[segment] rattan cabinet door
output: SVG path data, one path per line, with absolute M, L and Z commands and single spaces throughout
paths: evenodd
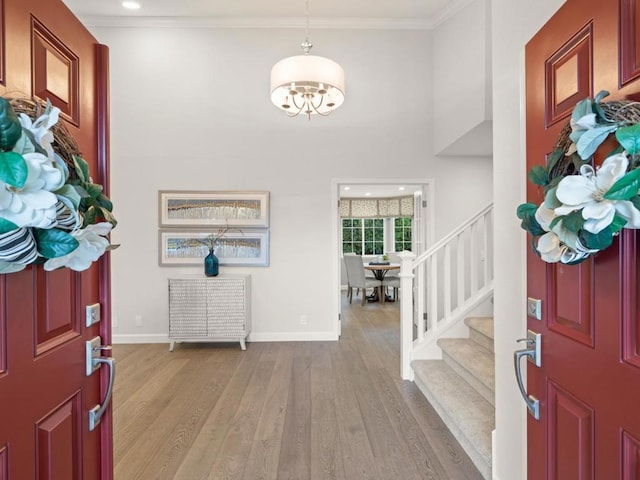
M 169 338 L 174 339 L 199 338 L 200 337 L 204 339 L 208 336 L 208 311 L 207 307 L 208 299 L 208 285 L 205 279 L 169 279 Z
M 231 338 L 235 339 L 246 336 L 246 321 L 247 317 L 246 300 L 246 279 L 242 278 L 217 278 L 211 282 L 207 292 L 208 328 L 209 336 L 219 338 Z

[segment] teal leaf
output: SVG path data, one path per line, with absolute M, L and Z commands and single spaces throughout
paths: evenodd
M 520 227 L 532 234 L 534 237 L 542 235 L 546 233 L 544 229 L 540 225 L 535 218 L 535 213 L 537 209 L 536 205 L 530 203 L 526 204 L 522 204 L 518 207 L 517 211 L 517 215 L 522 221 Z
M 550 230 L 553 230 L 557 224 L 563 220 L 564 216 L 558 216 L 553 219 L 550 224 L 549 227 Z
M 26 265 L 0 260 L 0 274 L 6 274 L 13 273 L 24 270 L 26 267 Z
M 18 117 L 9 102 L 5 99 L 0 97 L 0 149 L 5 150 L 10 150 L 18 141 L 22 135 L 22 128 Z
M 0 234 L 2 234 L 18 229 L 19 227 L 12 222 L 0 217 Z
M 591 99 L 587 98 L 576 104 L 572 113 L 572 120 L 577 121 L 586 115 L 593 113 L 591 106 L 592 104 Z
M 34 229 L 39 254 L 45 258 L 57 258 L 68 254 L 75 250 L 79 245 L 78 241 L 71 235 L 59 229 L 54 228 L 52 229 Z
M 600 103 L 602 100 L 604 98 L 608 96 L 609 96 L 610 92 L 605 90 L 602 90 L 598 92 L 594 99 L 595 104 L 596 103 Z
M 595 128 L 587 131 L 581 136 L 577 143 L 577 149 L 578 153 L 583 160 L 591 158 L 597 149 L 606 139 L 610 133 L 616 130 L 617 126 L 615 125 L 610 125 Z
M 635 196 L 630 199 L 630 200 L 636 209 L 640 210 L 640 196 Z
M 81 198 L 76 188 L 71 185 L 65 184 L 63 187 L 54 192 L 60 200 L 66 199 L 65 205 L 66 205 L 72 210 L 78 210 L 80 204 Z
M 554 150 L 549 156 L 547 159 L 547 164 L 546 169 L 548 172 L 552 172 L 552 170 L 560 159 L 564 156 L 564 152 L 561 150 Z
M 81 157 L 75 154 L 73 157 L 75 169 L 77 174 L 81 181 L 88 182 L 90 178 L 89 167 L 86 161 Z
M 634 155 L 640 151 L 640 124 L 635 124 L 631 126 L 622 127 L 617 130 L 615 134 L 617 139 L 620 144 L 629 154 Z
M 594 234 L 585 230 L 581 231 L 579 234 L 579 238 L 582 244 L 591 249 L 599 250 L 603 250 L 609 247 L 613 242 L 613 230 L 610 225 L 605 228 L 597 234 Z
M 563 217 L 562 223 L 563 227 L 570 231 L 575 233 L 579 232 L 582 228 L 585 222 L 585 220 L 582 215 L 582 211 L 580 209 L 579 211 L 575 211 Z
M 640 190 L 640 169 L 635 169 L 625 175 L 613 184 L 609 190 L 603 195 L 603 199 L 614 200 L 628 200 L 638 195 L 638 191 Z
M 89 195 L 92 199 L 96 199 L 102 192 L 103 188 L 100 184 L 89 183 L 85 185 L 87 191 Z
M 618 232 L 626 225 L 627 221 L 626 219 L 616 214 L 611 224 L 610 225 L 611 228 L 613 233 L 617 233 Z
M 548 184 L 548 176 L 547 172 L 544 167 L 539 165 L 535 165 L 529 172 L 528 177 L 531 182 L 536 185 L 544 186 Z
M 11 152 L 0 152 L 0 180 L 7 184 L 16 188 L 22 188 L 26 181 L 28 172 L 27 165 L 24 159 L 19 153 Z
M 83 219 L 83 227 L 85 227 L 89 225 L 97 223 L 97 220 L 99 212 L 97 208 L 95 206 L 91 206 L 84 212 Z
M 517 207 L 517 216 L 519 219 L 523 219 L 525 215 L 530 214 L 534 214 L 537 210 L 538 206 L 536 204 L 530 203 L 524 203 L 526 204 L 522 204 Z
M 104 208 L 110 212 L 113 210 L 113 205 L 109 198 L 107 197 L 102 193 L 96 198 L 98 205 Z

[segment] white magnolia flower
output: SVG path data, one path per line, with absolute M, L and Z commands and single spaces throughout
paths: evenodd
M 557 215 L 566 215 L 574 211 L 582 209 L 582 215 L 585 220 L 584 229 L 589 232 L 596 234 L 611 224 L 616 213 L 627 220 L 626 228 L 640 228 L 640 213 L 630 201 L 620 201 L 604 199 L 604 196 L 614 183 L 625 175 L 628 164 L 628 160 L 625 153 L 620 153 L 607 158 L 597 172 L 589 165 L 583 165 L 580 170 L 580 175 L 571 175 L 563 178 L 557 186 L 556 195 L 563 205 L 554 209 Z
M 536 247 L 542 259 L 548 263 L 554 263 L 559 262 L 563 254 L 567 250 L 568 246 L 562 244 L 557 236 L 554 232 L 547 232 L 538 239 L 537 247 Z
M 53 134 L 50 130 L 58 121 L 60 112 L 60 108 L 54 107 L 47 113 L 42 115 L 32 122 L 30 117 L 23 113 L 19 114 L 19 118 L 22 128 L 31 132 L 36 141 L 47 153 L 50 159 L 54 160 L 54 152 L 51 145 L 54 140 Z
M 109 244 L 109 240 L 103 237 L 109 234 L 112 227 L 111 223 L 103 222 L 101 223 L 89 225 L 83 229 L 76 230 L 70 234 L 79 242 L 79 246 L 75 250 L 64 256 L 47 260 L 44 265 L 44 270 L 51 271 L 64 266 L 76 271 L 82 271 L 88 269 L 92 262 L 96 261 L 105 251 Z
M 46 156 L 40 153 L 34 152 L 23 155 L 28 171 L 26 182 L 22 188 L 17 188 L 0 181 L 0 217 L 4 218 L 21 227 L 27 227 L 50 228 L 55 225 L 57 196 L 51 192 L 60 188 L 64 184 L 65 179 L 61 170 L 52 164 Z

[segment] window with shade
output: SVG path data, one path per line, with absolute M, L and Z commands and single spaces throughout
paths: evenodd
M 398 252 L 412 249 L 412 221 L 414 205 L 414 200 L 412 196 L 402 197 L 371 199 L 344 198 L 340 200 L 340 214 L 342 218 L 342 247 L 343 253 L 353 253 L 361 255 L 382 255 L 389 252 Z

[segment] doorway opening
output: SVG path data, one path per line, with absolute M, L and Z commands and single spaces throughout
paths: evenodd
M 410 216 L 411 234 L 411 249 L 417 256 L 432 245 L 434 236 L 433 223 L 434 201 L 433 180 L 429 179 L 383 178 L 385 179 L 340 178 L 332 180 L 332 228 L 334 268 L 333 279 L 335 331 L 338 338 L 341 332 L 341 295 L 346 284 L 343 258 L 343 246 L 365 256 L 370 255 L 375 258 L 382 247 L 382 253 L 396 252 L 396 247 L 402 248 L 403 244 L 395 241 L 395 232 L 391 230 L 393 224 L 385 218 L 385 214 L 370 214 L 386 221 L 384 237 L 379 243 L 374 245 L 365 241 L 364 236 L 359 237 L 358 243 L 362 242 L 360 247 L 353 244 L 352 239 L 343 244 L 343 220 L 348 202 L 343 200 L 369 200 L 361 203 L 374 205 L 377 199 L 402 198 L 413 197 L 413 211 Z M 362 226 L 357 224 L 358 229 Z

